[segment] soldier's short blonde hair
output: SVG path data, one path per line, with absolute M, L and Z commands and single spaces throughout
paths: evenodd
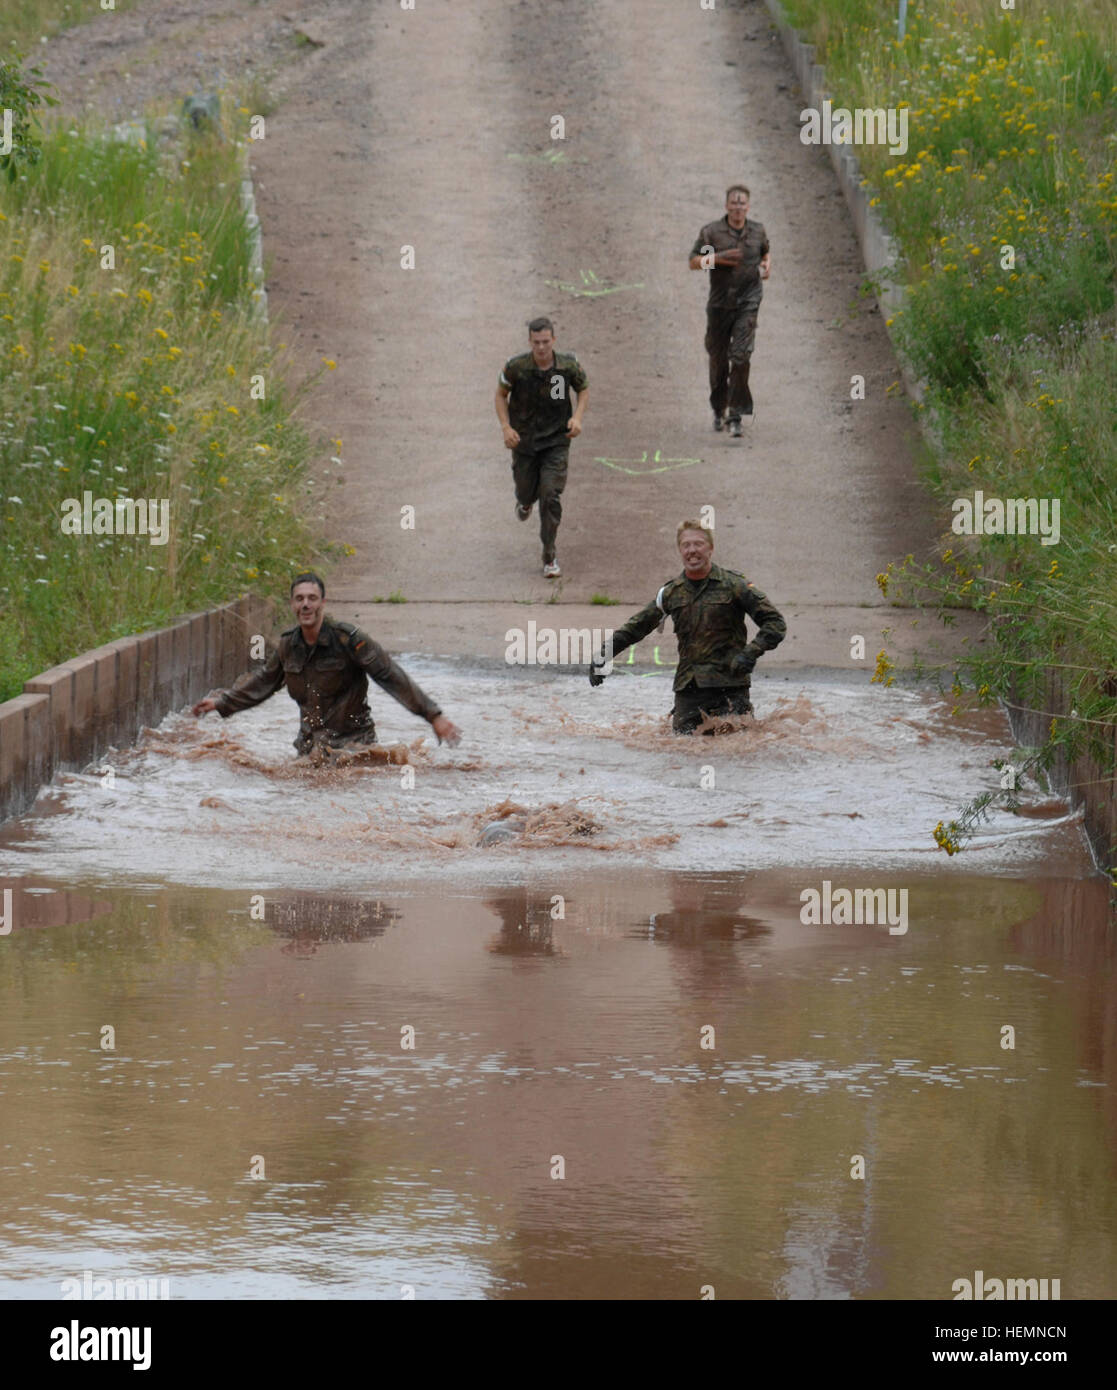
M 676 544 L 678 548 L 682 533 L 689 530 L 699 531 L 704 534 L 713 548 L 714 542 L 713 530 L 705 526 L 699 520 L 686 519 L 679 523 L 676 533 Z

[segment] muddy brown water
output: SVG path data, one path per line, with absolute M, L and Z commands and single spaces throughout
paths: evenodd
M 1114 941 L 1104 879 L 1092 872 L 1075 817 L 1035 788 L 1028 816 L 996 818 L 967 854 L 949 862 L 930 845 L 928 816 L 980 789 L 1007 734 L 989 716 L 953 730 L 935 697 L 814 682 L 760 682 L 756 727 L 722 740 L 675 741 L 663 732 L 664 682 L 630 677 L 596 692 L 519 673 L 473 672 L 412 658 L 409 667 L 432 690 L 449 684 L 470 743 L 456 750 L 421 747 L 406 713 L 378 706 L 384 737 L 411 743 L 417 786 L 403 789 L 400 766 L 325 772 L 291 762 L 292 709 L 280 698 L 222 727 L 171 716 L 144 747 L 58 785 L 0 844 L 14 930 L 0 938 L 0 1079 L 5 1117 L 0 1162 L 7 1199 L 0 1288 L 6 1297 L 58 1297 L 67 1278 L 168 1278 L 171 1297 L 415 1297 L 696 1298 L 710 1285 L 718 1297 L 949 1299 L 959 1277 L 1059 1278 L 1063 1298 L 1111 1297 L 1117 1285 Z M 801 895 L 826 883 L 906 893 L 906 924 L 804 925 Z M 553 808 L 540 833 L 482 850 L 476 834 L 502 803 Z

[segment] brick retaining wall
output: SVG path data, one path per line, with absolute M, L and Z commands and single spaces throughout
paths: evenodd
M 57 771 L 80 770 L 99 759 L 110 747 L 128 747 L 145 727 L 158 723 L 167 713 L 199 700 L 212 688 L 227 685 L 251 665 L 248 639 L 271 628 L 266 602 L 251 595 L 217 609 L 186 617 L 168 628 L 127 637 L 79 655 L 28 680 L 21 695 L 0 705 L 0 820 L 16 817 L 26 810 Z

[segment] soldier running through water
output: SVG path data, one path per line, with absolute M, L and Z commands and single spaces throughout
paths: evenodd
M 712 564 L 713 532 L 698 521 L 686 519 L 677 527 L 677 544 L 684 564 L 683 574 L 665 583 L 656 598 L 613 634 L 612 643 L 590 667 L 590 685 L 599 686 L 605 678 L 601 668 L 621 652 L 645 638 L 670 615 L 678 641 L 679 659 L 673 687 L 675 695 L 671 726 L 676 734 L 693 734 L 706 716 L 751 714 L 750 678 L 759 655 L 778 646 L 786 634 L 786 622 L 767 597 L 741 574 Z M 747 640 L 746 614 L 759 626 L 751 642 Z
M 291 587 L 291 605 L 298 624 L 283 632 L 260 672 L 242 674 L 230 689 L 216 691 L 192 707 L 195 717 L 214 710 L 224 718 L 263 702 L 285 685 L 300 709 L 300 729 L 294 745 L 299 756 L 376 744 L 376 733 L 367 702 L 368 677 L 413 713 L 427 720 L 438 738 L 456 746 L 461 732 L 383 649 L 355 624 L 336 620 L 324 614 L 325 583 L 313 572 L 296 575 Z

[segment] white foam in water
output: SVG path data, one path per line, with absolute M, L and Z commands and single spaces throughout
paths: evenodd
M 438 747 L 428 727 L 373 686 L 369 693 L 381 743 L 427 741 L 414 756 L 414 787 L 403 786 L 407 769 L 395 766 L 321 770 L 294 761 L 297 708 L 285 693 L 227 721 L 170 715 L 146 747 L 110 757 L 114 778 L 85 774 L 55 788 L 65 799 L 54 814 L 26 819 L 0 852 L 0 872 L 115 881 L 161 881 L 205 885 L 350 889 L 443 876 L 461 882 L 514 880 L 559 868 L 650 864 L 660 869 L 733 870 L 796 864 L 934 868 L 947 862 L 931 837 L 936 823 L 956 818 L 973 796 L 1000 787 L 992 761 L 1012 751 L 1006 721 L 985 715 L 967 728 L 936 695 L 904 689 L 762 677 L 753 682 L 756 724 L 729 736 L 676 738 L 667 732 L 671 674 L 640 676 L 621 671 L 594 691 L 582 673 L 545 677 L 515 669 L 479 671 L 431 658 L 404 657 L 401 662 L 464 731 L 459 748 Z M 1043 873 L 1069 851 L 1088 865 L 1074 815 L 1024 818 L 999 809 L 969 843 L 965 866 L 979 872 Z M 482 848 L 477 837 L 506 799 L 531 812 L 562 804 L 540 833 Z M 580 834 L 575 812 L 593 819 L 597 833 Z M 1023 803 L 1051 799 L 1027 787 Z

